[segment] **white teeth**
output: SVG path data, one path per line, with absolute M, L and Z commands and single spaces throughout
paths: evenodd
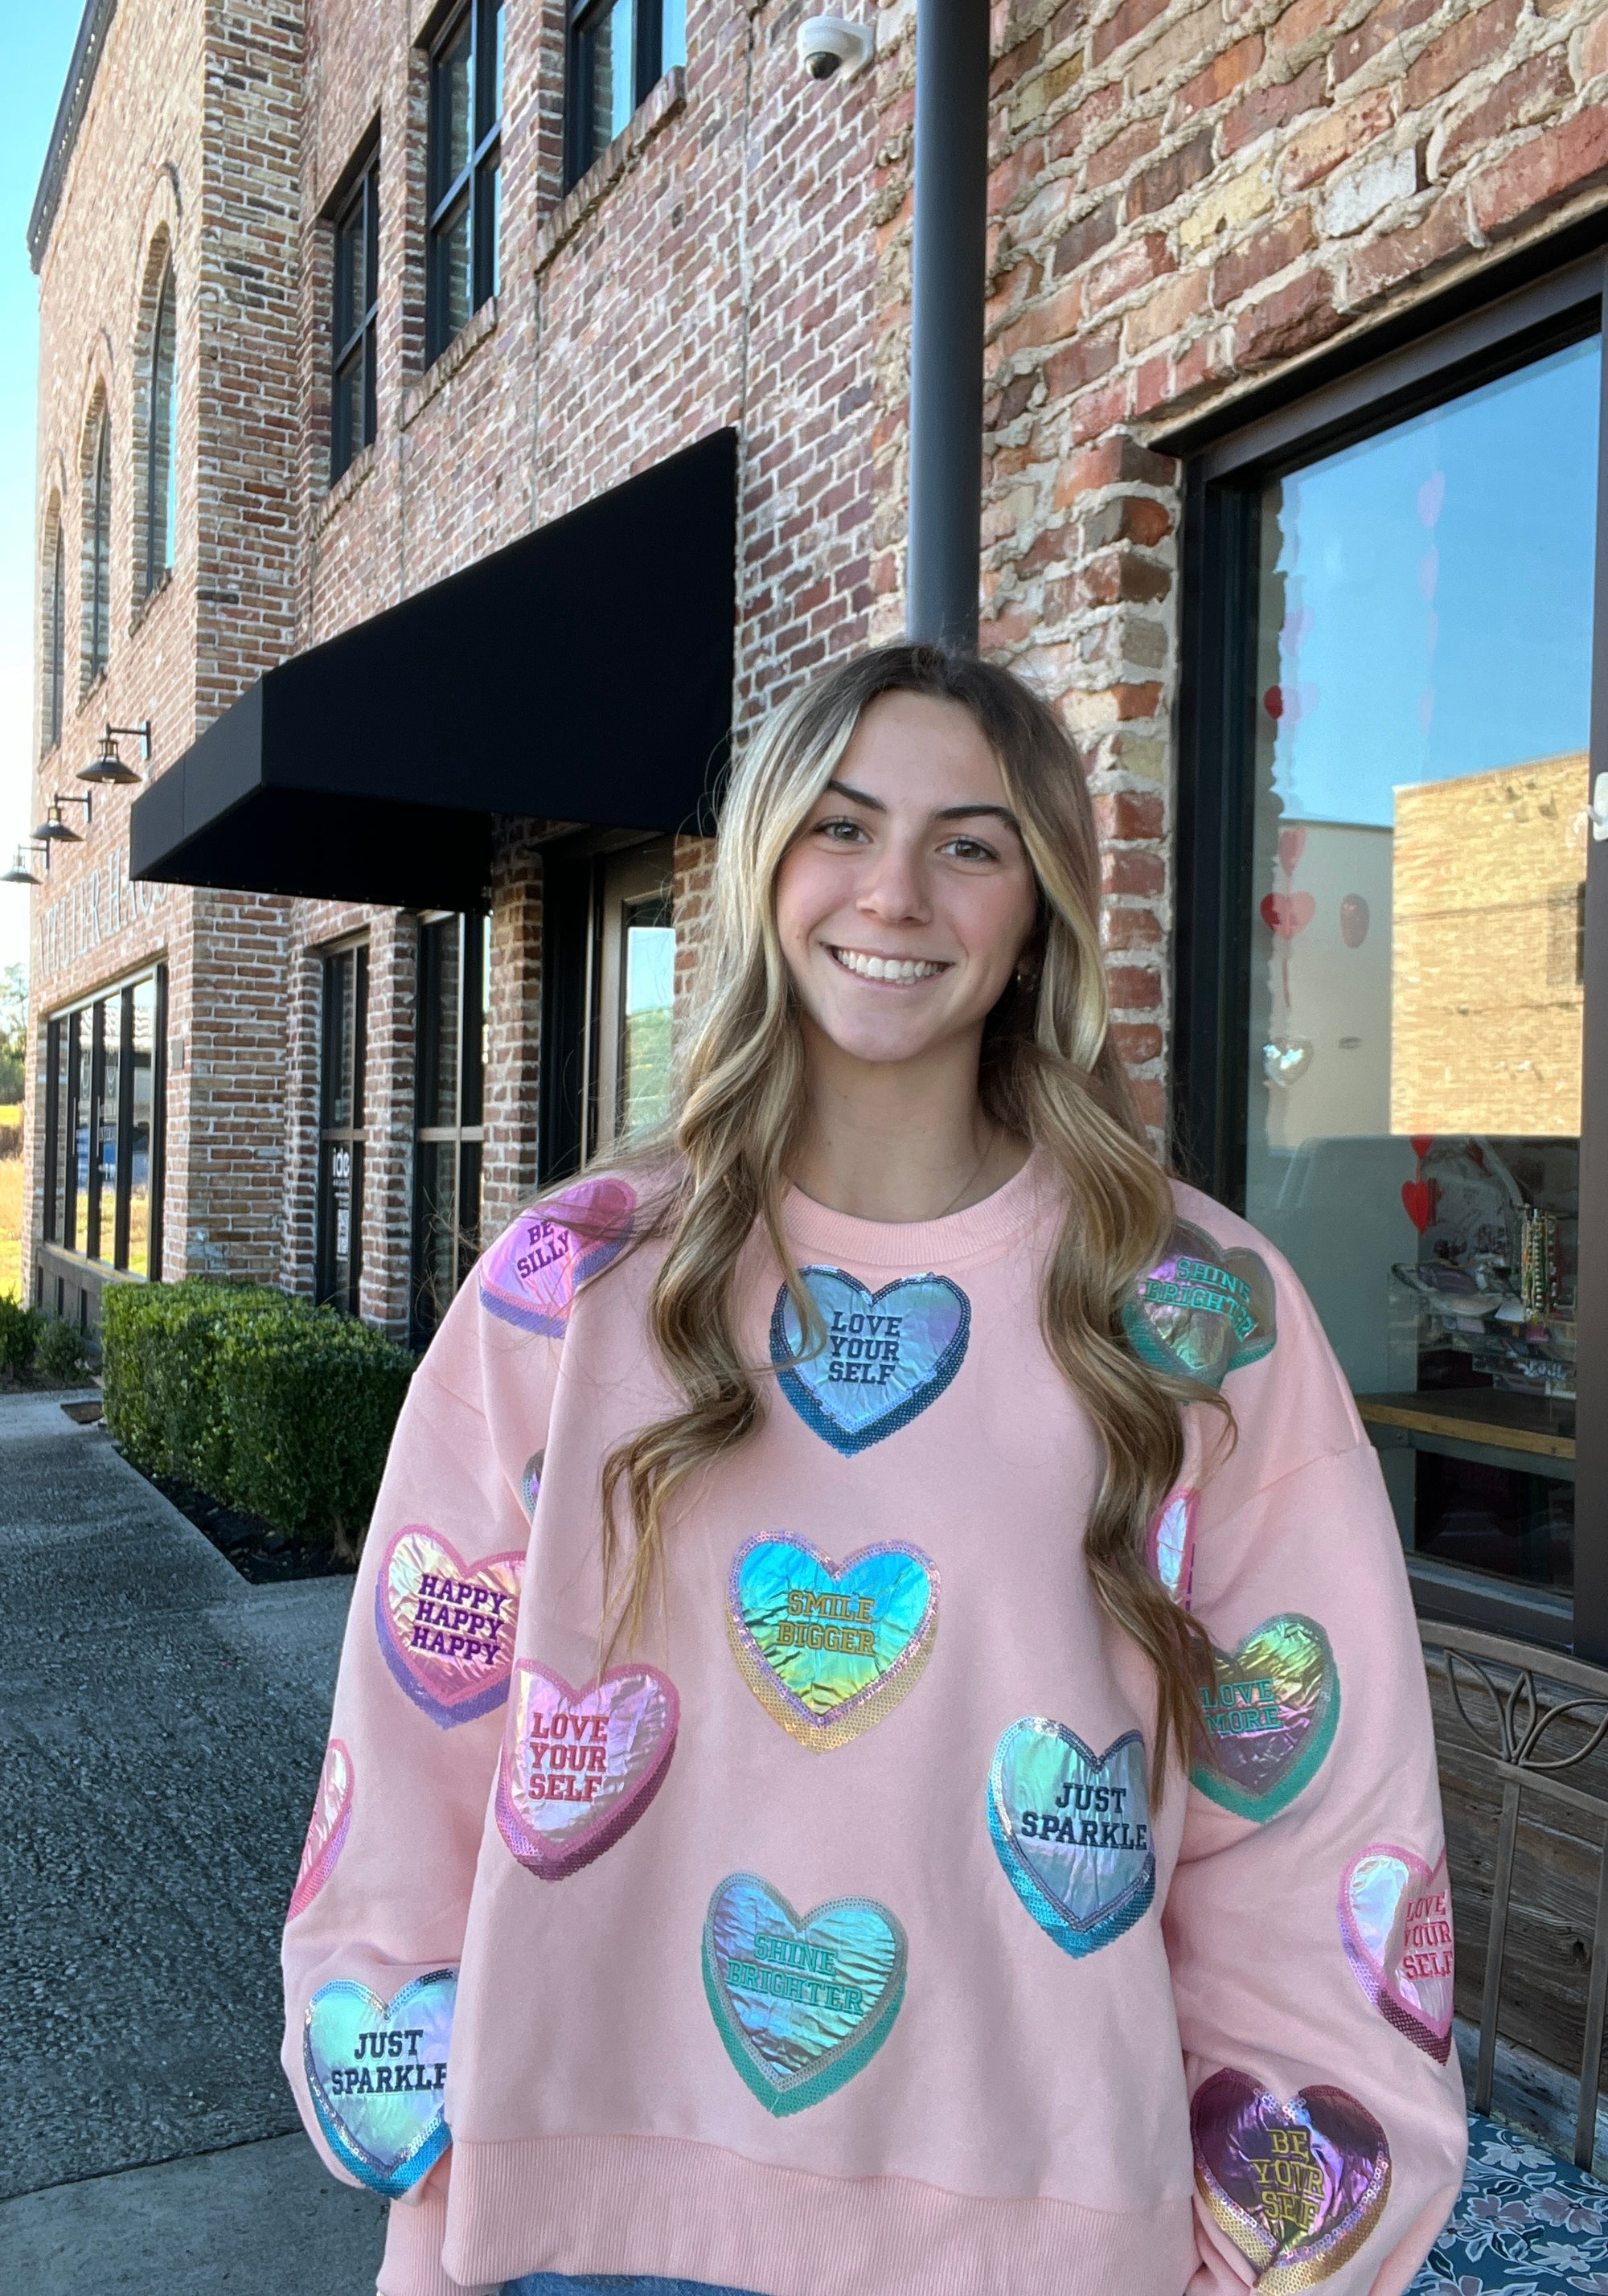
M 910 984 L 934 976 L 946 968 L 940 964 L 929 961 L 885 958 L 835 947 L 832 952 L 837 961 L 848 970 L 862 978 Z

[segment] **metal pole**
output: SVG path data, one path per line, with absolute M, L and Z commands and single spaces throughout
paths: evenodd
M 907 584 L 908 636 L 974 652 L 978 638 L 989 46 L 988 0 L 917 0 L 908 532 Z

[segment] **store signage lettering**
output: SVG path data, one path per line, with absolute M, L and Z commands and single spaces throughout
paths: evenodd
M 37 921 L 37 977 L 46 980 L 69 964 L 120 934 L 165 903 L 169 888 L 128 879 L 125 855 L 115 848 L 106 865 L 92 867 L 55 900 L 40 909 Z

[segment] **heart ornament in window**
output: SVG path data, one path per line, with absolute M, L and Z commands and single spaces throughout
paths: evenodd
M 1359 1986 L 1385 2021 L 1441 2065 L 1449 2060 L 1453 2011 L 1454 1948 L 1448 1871 L 1444 1849 L 1432 1868 L 1412 1852 L 1390 1844 L 1372 1844 L 1350 1862 L 1342 1879 L 1338 1913 L 1342 1943 Z
M 1286 2104 L 1241 2070 L 1225 2068 L 1203 2083 L 1192 2102 L 1191 2117 L 1197 2189 L 1210 2215 L 1251 2266 L 1257 2296 L 1299 2296 L 1337 2271 L 1361 2248 L 1383 2212 L 1392 2179 L 1390 2152 L 1382 2128 L 1363 2106 L 1339 2087 L 1317 2086 L 1304 2089 Z
M 493 1315 L 524 1330 L 552 1338 L 563 1335 L 578 1288 L 616 1259 L 630 1239 L 636 1205 L 635 1191 L 623 1182 L 608 1177 L 583 1182 L 523 1215 L 489 1249 L 480 1262 L 478 1279 L 480 1303 Z
M 1276 1341 L 1276 1300 L 1272 1276 L 1258 1253 L 1243 1248 L 1224 1249 L 1203 1231 L 1182 1220 L 1175 1227 L 1164 1257 L 1138 1280 L 1123 1311 L 1123 1326 L 1136 1353 L 1155 1368 L 1219 1389 L 1229 1373 L 1247 1367 L 1270 1353 Z
M 305 2014 L 303 2062 L 308 2090 L 321 2130 L 339 2161 L 365 2185 L 389 2199 L 398 2199 L 423 2177 L 451 2141 L 443 2102 L 458 1973 L 454 1969 L 439 1969 L 407 1982 L 387 2001 L 355 1980 L 340 1979 L 326 1984 L 315 1994 Z

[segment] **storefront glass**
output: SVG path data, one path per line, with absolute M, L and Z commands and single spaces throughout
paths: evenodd
M 488 1021 L 490 919 L 486 915 L 452 915 L 427 920 L 421 927 L 419 956 L 418 1119 L 415 1138 L 415 1191 L 413 1318 L 414 1344 L 425 1344 L 480 1250 L 483 1091 Z
M 1314 1298 L 1377 1445 L 1406 1543 L 1440 1562 L 1564 1588 L 1572 1582 L 1576 1268 L 1599 346 L 1595 336 L 1263 487 L 1259 511 L 1245 1214 L 1287 1252 Z
M 164 979 L 160 970 L 47 1021 L 43 1239 L 112 1267 L 145 1277 L 154 1271 L 160 1249 L 159 1233 L 163 1081 Z
M 362 1259 L 365 1049 L 368 951 L 358 944 L 338 951 L 324 959 L 320 1158 L 316 1278 L 317 1297 L 352 1315 L 357 1313 Z

